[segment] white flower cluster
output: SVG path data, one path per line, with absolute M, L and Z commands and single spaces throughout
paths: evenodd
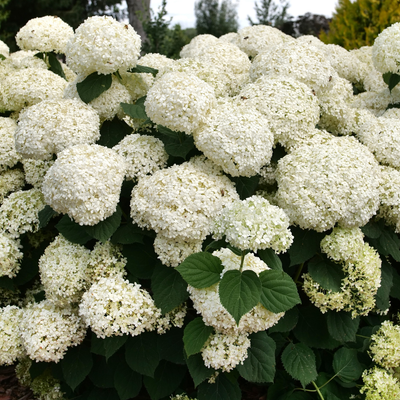
M 14 139 L 15 132 L 17 128 L 17 123 L 13 119 L 4 117 L 0 117 L 0 172 L 12 167 L 20 160 L 20 157 L 16 151 Z
M 43 160 L 27 159 L 23 159 L 22 161 L 24 173 L 25 173 L 25 178 L 26 182 L 36 188 L 41 189 L 43 182 L 45 176 L 49 168 L 54 164 L 54 160 Z
M 375 306 L 375 296 L 381 283 L 381 261 L 378 253 L 370 246 L 361 240 L 362 234 L 359 228 L 348 229 L 340 228 L 335 228 L 329 236 L 332 237 L 323 239 L 321 246 L 321 251 L 326 251 L 329 258 L 341 263 L 344 274 L 341 284 L 340 291 L 325 290 L 316 282 L 311 277 L 308 273 L 303 275 L 304 280 L 304 284 L 303 288 L 312 303 L 324 313 L 328 310 L 344 311 L 351 312 L 353 319 L 359 315 L 367 315 Z
M 58 158 L 48 171 L 45 177 L 42 188 L 45 200 L 55 211 L 67 214 L 81 225 L 94 225 L 110 216 L 115 212 L 119 199 L 120 192 L 125 173 L 125 160 L 113 150 L 99 145 L 82 144 L 69 147 L 58 154 Z
M 334 227 L 337 223 L 344 227 L 355 227 L 365 225 L 378 209 L 379 203 L 380 168 L 374 157 L 367 148 L 351 137 L 334 137 L 328 142 L 311 146 L 301 146 L 279 160 L 276 176 L 279 187 L 274 200 L 289 216 L 291 223 L 298 225 L 303 229 L 312 229 L 321 232 Z
M 8 45 L 2 41 L 0 39 L 0 54 L 7 58 L 10 54 L 10 50 Z
M 158 78 L 150 89 L 149 89 L 145 103 L 145 109 L 148 116 L 154 123 L 162 125 L 174 131 L 182 131 L 189 135 L 202 123 L 206 121 L 206 117 L 209 111 L 214 105 L 216 100 L 214 90 L 210 85 L 197 77 L 183 72 L 170 72 Z
M 318 99 L 307 85 L 295 79 L 285 76 L 272 76 L 269 75 L 261 77 L 255 82 L 244 87 L 237 97 L 246 107 L 254 107 L 264 115 L 268 120 L 268 125 L 274 135 L 275 142 L 278 142 L 284 146 L 289 148 L 295 145 L 300 138 L 308 136 L 310 131 L 314 130 L 319 118 L 320 112 Z
M 267 329 L 276 324 L 285 313 L 276 314 L 263 307 L 260 303 L 242 317 L 238 326 L 233 318 L 221 304 L 218 291 L 219 284 L 217 283 L 207 288 L 197 289 L 189 285 L 188 290 L 195 309 L 202 317 L 205 324 L 213 327 L 217 332 L 234 335 L 240 334 L 249 334 Z M 224 269 L 221 275 L 230 270 L 239 270 L 241 261 L 241 257 L 237 256 L 230 250 L 223 247 L 220 251 L 213 251 L 213 255 L 221 259 Z M 248 253 L 244 259 L 243 270 L 251 270 L 258 274 L 270 268 L 260 259 L 251 253 Z
M 400 382 L 393 374 L 386 370 L 378 367 L 374 367 L 374 368 L 364 371 L 362 375 L 363 382 L 364 384 L 360 390 L 361 394 L 365 394 L 365 400 L 396 400 L 400 398 Z
M 20 269 L 20 261 L 24 255 L 20 250 L 22 247 L 20 243 L 19 239 L 14 239 L 5 234 L 0 231 L 0 276 L 7 276 L 11 278 L 15 277 Z
M 185 45 L 182 49 L 180 53 L 180 58 L 196 58 L 197 55 L 202 53 L 205 49 L 209 48 L 213 44 L 218 43 L 219 39 L 210 34 L 203 34 L 195 36 L 187 45 Z
M 243 250 L 251 250 L 255 252 L 260 249 L 272 248 L 277 253 L 284 252 L 290 247 L 293 241 L 293 236 L 289 229 L 289 219 L 283 210 L 276 206 L 270 204 L 267 200 L 260 196 L 254 195 L 242 201 L 238 200 L 232 203 L 225 208 L 220 216 L 216 218 L 213 233 L 214 238 L 218 240 L 225 236 L 227 241 L 233 246 Z
M 140 284 L 133 284 L 119 276 L 114 276 L 107 278 L 102 278 L 98 282 L 93 284 L 88 291 L 84 293 L 79 308 L 79 313 L 87 325 L 95 333 L 97 337 L 102 338 L 127 334 L 134 336 L 138 335 L 147 330 L 150 331 L 155 329 L 157 319 L 161 316 L 159 309 L 155 306 L 154 302 L 150 295 L 146 290 L 142 289 Z
M 32 189 L 28 190 L 23 190 L 12 193 L 4 200 L 0 208 L 0 230 L 2 230 L 14 238 L 17 238 L 24 233 L 29 232 L 36 232 L 39 227 L 39 219 L 38 214 L 45 206 L 43 195 L 38 189 Z
M 218 332 L 211 335 L 201 350 L 201 353 L 205 366 L 209 368 L 213 368 L 217 370 L 222 370 L 222 372 L 228 372 L 235 368 L 238 364 L 242 364 L 244 360 L 249 356 L 247 351 L 251 344 L 247 334 L 239 333 L 231 333 L 227 334 Z
M 113 149 L 126 160 L 126 179 L 136 181 L 144 176 L 151 175 L 155 172 L 166 167 L 169 156 L 165 150 L 164 145 L 162 141 L 152 136 L 148 136 L 137 134 L 126 135 Z
M 20 324 L 20 333 L 22 342 L 27 354 L 32 360 L 48 362 L 59 362 L 64 356 L 69 347 L 76 346 L 82 342 L 86 334 L 86 329 L 78 315 L 77 311 L 71 307 L 67 306 L 60 308 L 56 306 L 48 300 L 44 300 L 38 303 L 31 303 L 24 309 L 22 318 Z
M 239 197 L 232 182 L 220 173 L 211 172 L 212 165 L 211 161 L 207 161 L 205 167 L 201 161 L 187 162 L 157 171 L 151 176 L 142 177 L 132 191 L 131 206 L 131 216 L 134 222 L 143 228 L 149 228 L 171 239 L 196 240 L 203 240 L 211 231 L 212 220 L 219 214 L 226 205 Z
M 57 154 L 66 148 L 75 145 L 84 143 L 89 144 L 95 143 L 100 138 L 100 121 L 97 112 L 91 107 L 79 100 L 73 99 L 62 99 L 58 100 L 44 100 L 39 103 L 25 109 L 19 114 L 18 126 L 15 133 L 15 144 L 17 152 L 25 158 L 29 158 L 47 160 L 52 158 L 53 154 Z
M 23 311 L 19 307 L 10 305 L 2 308 L 0 308 L 0 365 L 13 365 L 18 359 L 24 355 L 24 349 L 20 338 L 19 325 L 23 315 Z
M 87 287 L 87 283 L 86 270 L 90 255 L 90 251 L 83 246 L 72 243 L 66 239 L 60 234 L 45 250 L 43 255 L 39 258 L 39 270 L 41 282 L 43 284 L 47 299 L 59 307 L 67 306 L 69 304 L 78 303 L 84 291 Z
M 202 151 L 205 156 L 223 169 L 225 173 L 235 176 L 245 176 L 250 177 L 256 175 L 264 165 L 270 162 L 272 154 L 273 140 L 273 136 L 268 126 L 269 121 L 251 105 L 250 107 L 235 102 L 229 99 L 223 99 L 218 102 L 217 106 L 210 111 L 206 121 L 198 129 L 193 132 L 193 137 L 197 148 Z
M 75 34 L 67 43 L 65 53 L 68 66 L 76 73 L 87 76 L 96 71 L 100 74 L 109 74 L 120 70 L 125 71 L 136 66 L 140 54 L 141 42 L 140 36 L 137 34 L 131 25 L 122 23 L 108 16 L 94 16 L 88 18 L 76 29 Z
M 375 40 L 372 49 L 372 58 L 374 66 L 379 72 L 384 73 L 389 72 L 399 74 L 400 72 L 400 23 L 398 22 L 388 27 L 381 32 Z
M 25 184 L 25 176 L 23 171 L 17 168 L 18 169 L 11 169 L 0 172 L 0 206 L 6 196 L 11 193 L 17 191 L 21 190 Z
M 400 171 L 394 169 L 390 167 L 381 167 L 382 175 L 382 179 L 380 199 L 381 203 L 379 209 L 378 216 L 384 219 L 387 224 L 394 227 L 396 233 L 400 233 Z
M 175 308 L 169 312 L 158 318 L 156 322 L 156 329 L 158 334 L 163 334 L 167 332 L 171 327 L 175 327 L 182 328 L 184 324 L 184 320 L 186 316 L 187 312 L 187 307 L 186 303 L 182 303 L 181 305 Z
M 73 28 L 66 23 L 60 18 L 56 16 L 46 16 L 38 18 L 34 18 L 28 21 L 18 32 L 15 37 L 17 45 L 23 50 L 37 50 L 41 52 L 48 52 L 65 53 L 65 48 L 68 41 L 74 34 Z

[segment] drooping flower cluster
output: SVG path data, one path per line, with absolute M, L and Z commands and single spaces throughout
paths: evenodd
M 84 143 L 91 144 L 96 142 L 100 136 L 100 122 L 98 114 L 93 108 L 78 100 L 60 99 L 62 100 L 46 100 L 25 109 L 19 114 L 18 126 L 15 133 L 15 144 L 17 152 L 25 158 L 29 158 L 46 160 L 52 158 L 53 154 L 57 154 L 66 148 L 74 145 Z
M 112 215 L 116 210 L 120 192 L 125 173 L 125 160 L 113 150 L 99 145 L 82 144 L 70 147 L 61 152 L 54 164 L 48 171 L 45 177 L 42 188 L 46 203 L 50 205 L 56 212 L 67 214 L 81 225 L 94 225 Z
M 254 195 L 242 201 L 236 201 L 227 206 L 219 217 L 215 221 L 213 235 L 215 239 L 221 239 L 224 235 L 227 241 L 233 246 L 243 250 L 251 250 L 255 252 L 260 249 L 272 248 L 276 253 L 285 252 L 291 245 L 293 241 L 293 236 L 289 229 L 289 219 L 283 210 L 276 206 L 272 205 L 265 199 L 260 196 Z
M 400 383 L 398 379 L 391 373 L 384 369 L 377 367 L 367 370 L 363 371 L 362 377 L 364 384 L 360 390 L 361 393 L 365 394 L 365 400 L 392 400 L 400 398 Z

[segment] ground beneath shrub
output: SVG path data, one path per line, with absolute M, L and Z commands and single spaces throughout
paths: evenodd
M 18 380 L 15 374 L 15 366 L 4 366 L 0 368 L 0 400 L 34 400 L 34 396 L 31 390 L 27 387 L 20 385 Z

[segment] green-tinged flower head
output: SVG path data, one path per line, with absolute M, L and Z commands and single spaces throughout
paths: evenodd
M 25 176 L 24 172 L 20 169 L 16 168 L 17 169 L 10 169 L 0 172 L 0 206 L 3 201 L 10 193 L 22 190 L 25 184 Z
M 0 232 L 0 276 L 8 276 L 10 279 L 16 276 L 20 269 L 20 264 L 23 254 L 20 249 L 22 248 L 19 238 L 15 239 L 4 233 Z
M 400 384 L 399 380 L 394 377 L 390 372 L 378 367 L 375 367 L 369 370 L 365 370 L 362 375 L 362 377 L 364 384 L 360 391 L 361 393 L 365 394 L 365 400 L 396 400 L 400 398 Z
M 20 337 L 19 324 L 22 318 L 23 312 L 19 307 L 10 305 L 2 308 L 0 308 L 0 365 L 12 365 L 19 358 L 23 356 L 24 350 Z

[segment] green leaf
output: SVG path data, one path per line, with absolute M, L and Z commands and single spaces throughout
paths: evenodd
M 295 379 L 300 381 L 303 387 L 316 379 L 317 377 L 316 361 L 314 352 L 307 346 L 302 343 L 298 343 L 296 344 L 290 343 L 284 350 L 281 357 L 283 365 L 286 371 Z
M 214 368 L 209 368 L 204 365 L 204 363 L 201 353 L 196 353 L 198 354 L 193 355 L 186 359 L 186 363 L 190 374 L 196 387 L 205 380 L 211 377 L 215 372 Z
M 2 288 L 14 291 L 16 290 L 16 287 L 12 279 L 7 276 L 3 276 L 1 277 L 0 278 L 0 288 Z
M 285 312 L 301 302 L 296 285 L 290 276 L 283 271 L 275 270 L 267 270 L 260 273 L 259 278 L 261 285 L 261 294 L 260 301 L 263 306 L 274 313 Z
M 121 106 L 124 112 L 129 116 L 134 119 L 143 119 L 147 121 L 148 117 L 146 113 L 144 105 L 140 104 L 135 104 L 121 103 Z
M 367 224 L 362 227 L 361 229 L 365 236 L 369 238 L 376 239 L 380 236 L 382 232 L 381 225 L 382 221 L 377 222 L 373 220 L 370 220 Z
M 111 365 L 107 363 L 104 357 L 95 356 L 95 360 L 92 368 L 89 374 L 89 378 L 93 383 L 96 386 L 100 388 L 114 388 L 114 378 L 113 380 L 114 371 Z
M 86 231 L 84 227 L 71 220 L 68 215 L 64 215 L 60 220 L 55 227 L 62 235 L 72 243 L 84 244 L 93 238 Z
M 117 393 L 115 389 L 105 388 L 97 388 L 95 387 L 91 389 L 90 393 L 87 397 L 86 400 L 120 400 Z
M 107 360 L 119 350 L 126 342 L 128 338 L 128 336 L 114 336 L 110 337 L 106 337 L 103 341 L 103 345 L 105 350 L 105 354 L 106 360 Z
M 358 330 L 360 322 L 360 318 L 358 317 L 353 319 L 350 313 L 345 312 L 341 311 L 337 312 L 333 311 L 328 311 L 327 316 L 327 325 L 329 333 L 332 337 L 342 343 L 349 342 L 356 342 L 356 334 Z
M 324 236 L 324 234 L 311 230 L 303 230 L 297 227 L 291 227 L 292 234 L 294 235 L 294 240 L 291 246 L 288 250 L 290 257 L 290 266 L 298 265 L 312 258 L 316 254 L 320 252 L 320 243 Z
M 154 374 L 153 378 L 146 376 L 143 378 L 143 382 L 150 396 L 151 400 L 158 400 L 173 393 L 179 386 L 185 375 L 186 371 L 186 367 L 181 365 L 176 365 L 164 360 L 162 360 L 158 366 Z
M 299 312 L 297 307 L 295 307 L 285 312 L 285 313 L 283 317 L 279 319 L 278 323 L 270 328 L 268 330 L 269 333 L 282 332 L 288 332 L 292 330 L 296 325 L 298 321 L 299 316 Z
M 2 61 L 6 59 L 6 57 L 2 54 L 0 54 L 0 60 Z
M 150 67 L 138 65 L 136 65 L 136 67 L 130 69 L 129 72 L 134 73 L 151 73 L 155 78 L 156 74 L 157 76 L 158 70 Z
M 257 174 L 256 176 L 248 177 L 238 176 L 240 177 L 230 177 L 231 181 L 235 183 L 236 190 L 239 195 L 241 200 L 243 200 L 253 195 L 254 194 L 259 182 L 260 178 Z
M 392 269 L 393 278 L 392 283 L 393 281 L 393 285 L 391 288 L 390 296 L 396 299 L 400 300 L 400 276 L 398 272 L 394 269 Z
M 122 120 L 116 117 L 110 121 L 108 120 L 104 121 L 100 129 L 100 138 L 97 142 L 97 144 L 110 148 L 114 147 L 116 145 L 126 136 L 133 133 L 133 128 L 128 125 Z
M 214 383 L 202 382 L 198 388 L 197 396 L 198 400 L 242 400 L 241 391 L 238 383 L 233 381 L 226 376 L 226 374 L 219 374 Z
M 248 357 L 244 360 L 243 364 L 240 364 L 236 367 L 242 378 L 250 382 L 263 383 L 274 382 L 275 370 L 275 355 L 276 345 L 273 339 L 269 337 L 265 331 L 261 331 L 250 335 L 249 337 L 251 341 L 251 346 L 248 350 Z
M 384 82 L 388 85 L 390 92 L 400 81 L 400 75 L 395 73 L 388 72 L 388 73 L 383 74 L 383 76 Z
M 131 274 L 140 279 L 150 279 L 152 276 L 155 267 L 159 262 L 156 254 L 154 250 L 153 243 L 146 239 L 145 237 L 144 244 L 138 244 L 134 243 L 123 247 L 122 253 L 127 259 L 127 263 L 126 268 Z
M 190 255 L 175 269 L 178 271 L 188 284 L 198 289 L 209 287 L 219 282 L 221 278 L 220 278 L 223 268 L 221 261 L 218 257 L 212 255 L 206 252 L 201 252 Z
M 376 298 L 376 305 L 379 309 L 383 311 L 387 310 L 390 306 L 390 295 L 393 284 L 393 276 L 394 268 L 383 258 L 381 268 L 381 284 L 377 291 Z
M 110 74 L 105 75 L 94 72 L 88 76 L 81 82 L 76 85 L 78 93 L 80 97 L 85 103 L 89 103 L 111 87 L 112 81 L 112 75 Z
M 241 317 L 249 311 L 259 303 L 261 294 L 261 283 L 259 278 L 254 271 L 248 270 L 241 272 L 237 270 L 229 270 L 224 275 L 219 285 L 219 295 L 221 303 L 226 310 L 232 315 L 238 326 Z
M 117 206 L 116 211 L 110 216 L 97 224 L 93 226 L 84 226 L 86 233 L 92 237 L 105 243 L 116 231 L 120 225 L 121 221 L 122 213 L 121 207 Z
M 139 393 L 141 389 L 142 385 L 142 376 L 136 372 L 132 371 L 127 364 L 124 359 L 120 359 L 118 364 L 114 373 L 114 386 L 118 393 L 120 400 L 127 400 L 136 397 Z
M 159 335 L 158 336 L 157 346 L 160 358 L 171 362 L 177 364 L 185 364 L 184 350 L 183 337 L 183 329 L 176 327 L 174 327 L 169 329 L 166 333 Z
M 333 368 L 336 374 L 342 381 L 347 383 L 355 381 L 359 379 L 364 369 L 363 365 L 358 361 L 357 354 L 357 349 L 350 349 L 343 347 L 335 352 L 333 359 Z
M 206 342 L 210 335 L 213 331 L 213 327 L 205 325 L 201 317 L 198 317 L 190 322 L 185 328 L 183 337 L 184 347 L 187 356 L 190 357 L 191 355 L 199 353 Z
M 93 366 L 93 362 L 92 355 L 89 348 L 83 345 L 78 346 L 70 348 L 64 357 L 61 361 L 61 365 L 64 379 L 68 386 L 73 390 L 82 382 L 90 372 Z
M 155 303 L 158 308 L 161 308 L 161 312 L 164 314 L 171 311 L 183 303 L 189 296 L 187 289 L 187 284 L 178 272 L 173 268 L 158 264 L 155 268 L 152 277 L 151 286 Z
M 340 292 L 341 288 L 342 280 L 345 276 L 341 265 L 337 264 L 330 260 L 325 257 L 321 259 L 320 257 L 317 257 L 308 263 L 308 271 L 312 279 L 322 286 L 322 288 L 326 290 L 330 290 L 334 292 Z
M 382 254 L 387 255 L 391 255 L 396 261 L 400 262 L 400 240 L 398 236 L 392 231 L 385 229 L 382 233 L 378 240 L 380 245 L 383 250 Z M 378 250 L 381 252 L 379 248 Z
M 47 54 L 49 65 L 50 65 L 49 70 L 58 75 L 66 80 L 67 80 L 61 64 L 54 53 L 51 52 L 47 53 Z
M 264 250 L 258 250 L 257 252 L 257 256 L 267 264 L 269 268 L 273 269 L 274 270 L 278 270 L 282 271 L 283 270 L 282 263 L 280 259 L 276 253 L 271 249 L 266 249 Z
M 91 345 L 90 349 L 91 353 L 103 356 L 105 357 L 104 339 L 100 338 L 98 338 L 92 331 L 91 340 Z
M 182 132 L 176 132 L 169 129 L 158 124 L 157 129 L 158 133 L 154 135 L 163 142 L 166 151 L 170 156 L 182 158 L 186 160 L 187 155 L 195 148 L 194 141 L 193 137 Z
M 52 209 L 49 205 L 47 205 L 38 213 L 39 221 L 39 229 L 46 227 L 51 219 L 52 218 L 56 215 L 58 215 L 58 213 Z
M 128 244 L 139 243 L 143 244 L 143 239 L 144 235 L 142 229 L 131 223 L 129 223 L 124 225 L 120 225 L 116 231 L 111 238 L 111 242 L 115 244 Z
M 156 344 L 157 342 L 157 334 L 154 332 L 146 332 L 137 336 L 129 337 L 125 345 L 125 359 L 130 368 L 134 371 L 147 376 L 153 377 L 156 369 L 159 363 L 160 359 Z

